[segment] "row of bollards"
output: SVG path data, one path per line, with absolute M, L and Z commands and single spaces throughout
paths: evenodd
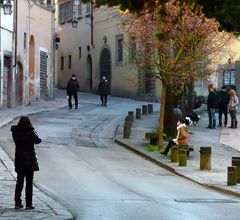
M 240 157 L 232 157 L 232 166 L 230 166 L 226 169 L 228 170 L 227 175 L 227 185 L 237 185 L 235 184 L 240 183 Z
M 231 186 L 240 183 L 240 157 L 232 157 L 232 166 L 229 166 L 227 169 L 227 185 Z M 179 164 L 179 166 L 187 166 L 187 150 L 183 148 L 179 148 L 178 146 L 174 145 L 171 149 L 171 162 L 178 162 Z M 200 147 L 200 170 L 211 170 L 211 147 Z
M 170 158 L 172 163 L 178 162 L 179 164 L 179 166 L 187 166 L 187 149 L 183 147 L 178 147 L 177 145 L 173 145 L 171 148 L 171 154 Z M 200 170 L 211 170 L 211 147 L 200 147 Z
M 128 111 L 128 114 L 126 118 L 125 118 L 123 134 L 123 138 L 128 139 L 126 138 L 130 138 L 132 124 L 134 120 L 134 111 Z M 135 117 L 138 120 L 140 120 L 143 114 L 144 115 L 153 114 L 153 104 L 148 104 L 146 105 L 142 105 L 142 108 L 136 108 Z

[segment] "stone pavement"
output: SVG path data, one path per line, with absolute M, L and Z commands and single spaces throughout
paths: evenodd
M 227 167 L 232 165 L 231 164 L 232 157 L 240 157 L 240 144 L 239 142 L 240 128 L 236 129 L 224 128 L 210 129 L 204 128 L 208 125 L 208 120 L 206 111 L 201 111 L 201 118 L 198 126 L 189 126 L 190 134 L 190 144 L 194 146 L 194 151 L 190 153 L 186 167 L 181 167 L 176 163 L 172 163 L 169 156 L 165 156 L 156 151 L 150 152 L 145 150 L 145 146 L 149 145 L 149 141 L 145 139 L 145 133 L 155 131 L 158 126 L 159 113 L 155 111 L 153 115 L 144 116 L 139 120 L 135 119 L 132 126 L 132 132 L 129 139 L 123 139 L 123 126 L 124 122 L 120 125 L 116 133 L 115 142 L 138 154 L 168 170 L 193 181 L 207 187 L 235 196 L 240 196 L 240 184 L 233 186 L 227 186 Z M 200 171 L 200 153 L 199 151 L 201 146 L 211 147 L 212 151 L 211 158 L 211 171 Z M 240 117 L 238 114 L 238 120 L 240 123 Z
M 35 219 L 54 220 L 73 219 L 73 217 L 69 211 L 57 202 L 45 194 L 35 187 L 34 186 L 33 198 L 33 202 L 37 209 L 27 211 L 23 209 L 17 210 L 14 209 L 14 195 L 16 176 L 13 163 L 6 153 L 2 149 L 0 145 L 0 219 L 13 220 L 29 220 Z M 41 100 L 32 103 L 27 106 L 18 107 L 10 109 L 2 110 L 0 112 L 0 126 L 3 126 L 8 123 L 22 115 L 26 115 L 33 114 L 44 111 L 48 111 L 64 107 L 66 107 L 66 98 L 64 91 L 60 91 L 56 94 L 59 95 L 54 100 L 48 101 Z M 1 141 L 1 134 L 0 139 Z M 24 196 L 24 190 L 23 193 Z

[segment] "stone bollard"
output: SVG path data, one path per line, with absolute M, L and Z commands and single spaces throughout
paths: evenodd
M 200 170 L 211 170 L 211 147 L 200 147 Z
M 147 105 L 142 105 L 142 115 L 147 115 L 148 114 L 148 110 Z
M 141 108 L 136 108 L 136 119 L 141 119 Z
M 230 166 L 229 168 L 228 166 L 227 181 L 227 185 L 236 185 L 237 183 L 237 167 L 235 166 Z
M 179 154 L 179 166 L 187 166 L 187 150 L 183 148 L 179 148 L 178 150 Z
M 153 114 L 153 104 L 149 104 L 147 105 L 148 107 L 148 114 Z
M 131 130 L 131 121 L 125 121 L 124 125 L 123 138 L 126 139 L 130 138 Z
M 171 148 L 171 154 L 170 159 L 171 157 L 171 162 L 174 162 L 172 163 L 177 162 L 179 161 L 178 145 L 177 147 L 177 145 L 173 145 Z
M 237 183 L 240 183 L 240 157 L 232 157 L 232 166 L 236 166 L 237 178 Z
M 126 116 L 125 119 L 125 124 L 127 122 L 128 124 L 129 122 L 132 127 L 132 122 L 129 116 Z
M 134 120 L 134 112 L 132 111 L 128 111 L 128 116 L 129 120 L 133 122 Z

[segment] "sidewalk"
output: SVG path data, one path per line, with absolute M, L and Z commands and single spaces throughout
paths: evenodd
M 227 167 L 232 165 L 231 164 L 232 157 L 240 157 L 240 146 L 239 142 L 240 128 L 236 129 L 223 128 L 211 129 L 205 128 L 208 123 L 207 113 L 203 113 L 199 122 L 200 125 L 188 127 L 191 133 L 190 140 L 190 144 L 194 146 L 194 151 L 190 153 L 186 167 L 179 167 L 177 163 L 171 163 L 169 156 L 164 156 L 157 151 L 149 152 L 143 148 L 149 144 L 149 141 L 145 140 L 145 133 L 155 131 L 158 126 L 159 113 L 155 112 L 153 115 L 143 116 L 141 120 L 134 120 L 132 127 L 131 135 L 129 139 L 123 139 L 123 122 L 119 127 L 115 138 L 115 142 L 140 155 L 160 166 L 167 169 L 172 172 L 191 180 L 204 186 L 235 196 L 240 196 L 240 184 L 233 186 L 227 186 Z M 211 171 L 200 171 L 200 153 L 199 151 L 201 146 L 206 146 L 211 147 L 212 151 L 211 158 Z M 238 114 L 238 122 L 240 118 Z
M 73 219 L 73 217 L 69 211 L 57 202 L 39 190 L 38 188 L 34 187 L 33 198 L 33 202 L 36 206 L 36 209 L 27 211 L 23 209 L 17 210 L 14 209 L 14 194 L 16 179 L 16 174 L 14 170 L 14 166 L 12 161 L 0 146 L 0 198 L 0 219 L 13 220 L 39 219 L 50 220 L 60 220 Z M 40 100 L 29 105 L 28 106 L 18 107 L 12 109 L 0 110 L 0 125 L 1 127 L 17 118 L 22 115 L 26 115 L 33 114 L 44 111 L 48 111 L 64 107 L 66 107 L 66 100 L 65 96 L 64 91 L 58 91 L 57 96 L 54 101 L 48 101 Z M 23 191 L 23 195 L 25 194 Z

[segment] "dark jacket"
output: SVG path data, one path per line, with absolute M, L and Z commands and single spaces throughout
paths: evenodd
M 228 107 L 229 99 L 230 101 L 230 96 L 228 92 L 229 91 L 220 91 L 218 94 L 218 107 L 221 108 L 226 108 Z
M 67 95 L 71 95 L 76 94 L 79 90 L 79 84 L 76 78 L 75 79 L 71 78 L 68 82 L 67 89 Z
M 110 89 L 108 84 L 106 80 L 104 80 L 100 82 L 98 86 L 98 89 L 97 90 L 100 95 L 109 95 L 110 93 Z
M 216 109 L 217 107 L 217 96 L 215 92 L 214 91 L 210 91 L 207 99 L 207 109 Z
M 21 127 L 17 125 L 11 127 L 12 136 L 15 143 L 16 148 L 15 149 L 15 171 L 18 172 L 38 171 L 39 169 L 38 163 L 34 146 L 34 144 L 38 144 L 42 141 L 41 140 L 36 133 L 35 134 L 34 128 L 26 127 Z

